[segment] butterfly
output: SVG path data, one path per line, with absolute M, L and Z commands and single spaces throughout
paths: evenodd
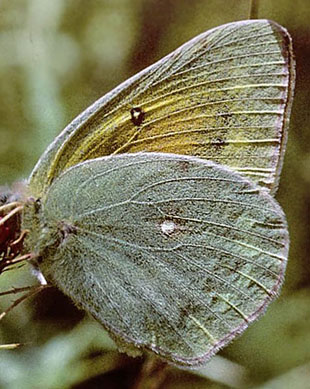
M 269 20 L 249 20 L 226 24 L 203 33 L 123 83 L 94 103 L 69 124 L 44 152 L 20 193 L 2 196 L 0 211 L 0 266 L 20 258 L 29 260 L 43 281 L 56 286 L 72 299 L 76 305 L 89 313 L 105 327 L 121 350 L 131 354 L 146 349 L 177 365 L 200 366 L 263 313 L 266 307 L 276 296 L 283 281 L 288 253 L 288 234 L 285 215 L 273 196 L 277 189 L 284 155 L 294 84 L 294 63 L 291 38 L 284 28 Z

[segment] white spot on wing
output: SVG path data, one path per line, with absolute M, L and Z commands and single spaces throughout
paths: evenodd
M 173 221 L 169 220 L 165 220 L 161 225 L 161 231 L 166 235 L 171 235 L 176 229 L 176 225 Z

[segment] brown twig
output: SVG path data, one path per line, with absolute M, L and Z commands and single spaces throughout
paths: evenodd
M 3 212 L 9 210 L 7 209 L 15 208 L 21 205 L 21 203 L 19 202 L 10 202 L 12 203 L 5 204 L 1 206 L 0 207 L 0 212 Z
M 14 294 L 20 293 L 34 288 L 34 286 L 29 286 L 25 287 L 15 288 L 14 287 L 10 290 L 3 292 L 0 293 L 0 297 L 5 295 Z
M 0 262 L 0 274 L 7 268 L 11 266 L 30 259 L 33 258 L 33 254 L 29 253 L 27 254 L 25 254 L 25 255 L 10 259 L 5 259 L 1 261 Z
M 0 226 L 3 225 L 4 225 L 4 223 L 12 217 L 23 209 L 23 205 L 19 205 L 21 206 L 18 206 L 11 211 L 3 217 L 0 221 Z
M 27 299 L 33 296 L 38 293 L 45 288 L 49 286 L 47 285 L 40 285 L 34 287 L 27 293 L 18 299 L 13 302 L 7 309 L 0 314 L 0 321 L 13 309 L 18 305 Z
M 8 272 L 6 271 L 11 271 L 16 270 L 21 268 L 26 264 L 19 264 L 21 265 L 17 265 L 7 268 L 3 269 L 0 274 L 3 273 Z
M 25 237 L 29 232 L 29 230 L 23 230 L 18 238 L 9 245 L 12 247 L 13 247 L 17 245 L 22 242 Z

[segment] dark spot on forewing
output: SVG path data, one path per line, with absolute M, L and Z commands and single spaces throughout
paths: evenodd
M 131 117 L 131 121 L 132 121 L 134 125 L 139 126 L 142 124 L 145 116 L 145 112 L 139 107 L 135 107 L 130 110 Z
M 218 137 L 214 139 L 212 143 L 216 146 L 223 146 L 227 145 L 227 144 L 223 138 Z

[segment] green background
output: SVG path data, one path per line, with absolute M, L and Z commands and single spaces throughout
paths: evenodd
M 118 84 L 196 35 L 215 26 L 248 17 L 249 0 L 1 0 L 0 5 L 0 186 L 26 178 L 42 152 L 58 133 L 78 114 L 95 100 Z M 309 115 L 310 87 L 310 2 L 306 0 L 261 0 L 259 4 L 259 17 L 272 19 L 286 27 L 292 35 L 297 65 L 297 80 L 287 149 L 279 191 L 277 197 L 287 216 L 291 240 L 290 255 L 285 284 L 279 299 L 269 307 L 264 317 L 249 328 L 244 334 L 216 356 L 206 367 L 198 372 L 188 372 L 170 368 L 164 387 L 169 389 L 186 388 L 264 388 L 269 389 L 310 388 L 310 246 L 309 242 L 310 204 L 310 128 Z M 117 353 L 113 343 L 98 324 L 79 311 L 57 291 L 49 289 L 17 308 L 0 323 L 0 343 L 25 342 L 25 346 L 16 350 L 0 352 L 0 388 L 129 388 L 143 363 L 142 358 L 132 359 Z M 13 287 L 36 283 L 26 266 L 17 271 L 1 275 L 0 291 Z M 4 309 L 12 299 L 0 298 L 0 310 Z

